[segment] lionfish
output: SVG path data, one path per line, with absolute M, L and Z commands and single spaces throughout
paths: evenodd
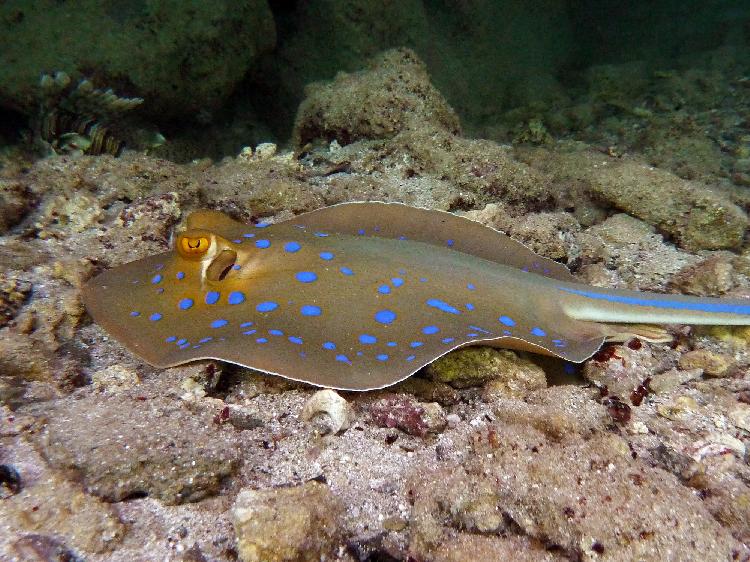
M 139 97 L 130 98 L 118 96 L 110 89 L 103 90 L 95 88 L 91 81 L 84 78 L 74 86 L 69 75 L 61 70 L 53 74 L 43 74 L 40 80 L 41 99 L 39 116 L 34 128 L 37 141 L 41 141 L 48 149 L 57 154 L 86 154 L 91 155 L 108 154 L 119 157 L 126 144 L 125 139 L 128 135 L 128 127 L 123 124 L 123 115 L 141 105 L 144 100 Z M 155 139 L 159 145 L 164 139 L 156 132 Z

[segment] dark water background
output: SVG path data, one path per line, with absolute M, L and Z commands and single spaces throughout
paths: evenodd
M 380 0 L 256 0 L 216 2 L 73 1 L 30 0 L 0 2 L 0 142 L 16 143 L 35 110 L 39 74 L 63 70 L 75 80 L 88 76 L 100 88 L 112 88 L 119 94 L 145 98 L 139 116 L 178 145 L 169 156 L 181 161 L 204 153 L 216 157 L 262 141 L 289 142 L 294 116 L 306 84 L 365 67 L 369 58 L 390 47 L 411 47 L 427 65 L 433 81 L 459 114 L 466 134 L 510 143 L 529 120 L 539 120 L 552 138 L 571 137 L 592 141 L 607 136 L 605 120 L 639 106 L 653 112 L 648 100 L 675 89 L 696 112 L 727 103 L 726 92 L 749 74 L 750 1 L 744 0 L 635 1 L 599 0 Z M 692 68 L 703 74 L 685 82 L 664 86 L 664 76 L 689 76 Z M 678 103 L 670 103 L 669 111 L 685 109 Z

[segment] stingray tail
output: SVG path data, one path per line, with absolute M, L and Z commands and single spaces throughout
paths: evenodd
M 603 289 L 584 285 L 564 283 L 556 285 L 560 293 L 560 303 L 566 315 L 574 319 L 607 323 L 665 324 L 669 323 L 684 324 L 719 325 L 750 325 L 750 300 L 701 297 L 620 290 Z

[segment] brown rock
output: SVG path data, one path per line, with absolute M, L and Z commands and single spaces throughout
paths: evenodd
M 121 541 L 126 529 L 119 519 L 115 510 L 105 502 L 84 493 L 74 484 L 61 477 L 59 473 L 51 472 L 13 496 L 5 499 L 0 504 L 0 517 L 5 521 L 17 532 L 27 532 L 48 534 L 66 537 L 72 547 L 95 552 L 109 552 Z M 38 546 L 43 547 L 47 541 L 41 541 Z M 30 548 L 35 544 L 25 544 Z
M 686 353 L 679 358 L 679 367 L 684 370 L 697 369 L 702 369 L 704 374 L 716 377 L 726 376 L 734 362 L 730 356 L 706 350 L 694 350 Z
M 21 222 L 21 221 L 30 210 L 35 203 L 35 198 L 25 186 L 21 183 L 4 180 L 0 180 L 0 234 L 4 234 L 11 228 Z
M 310 481 L 300 486 L 262 490 L 243 490 L 237 497 L 232 512 L 240 559 L 244 562 L 316 562 L 331 556 L 341 537 L 341 518 L 343 507 L 327 486 L 315 481 Z
M 56 467 L 76 470 L 88 492 L 110 501 L 119 501 L 130 496 L 149 495 L 169 504 L 195 501 L 217 492 L 221 481 L 235 471 L 239 463 L 239 454 L 228 431 L 213 423 L 214 411 L 192 407 L 186 402 L 175 402 L 175 398 L 152 395 L 148 388 L 142 385 L 129 392 L 94 395 L 77 400 L 66 398 L 44 408 L 49 419 L 39 443 L 51 464 Z
M 734 277 L 734 270 L 731 256 L 714 255 L 694 265 L 685 267 L 672 277 L 670 285 L 681 293 L 700 296 L 719 296 L 727 293 L 733 289 L 736 284 Z

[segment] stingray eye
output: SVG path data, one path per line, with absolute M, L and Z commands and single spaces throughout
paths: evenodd
M 210 241 L 207 237 L 201 236 L 183 236 L 185 235 L 179 237 L 177 244 L 177 249 L 183 257 L 194 258 L 200 257 L 204 255 L 208 252 Z

